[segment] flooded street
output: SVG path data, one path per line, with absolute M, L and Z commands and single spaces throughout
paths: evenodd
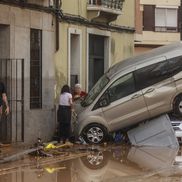
M 129 182 L 142 182 L 140 181 L 151 182 L 157 181 L 164 182 L 175 182 L 182 181 L 182 162 L 181 149 L 162 148 L 138 147 L 139 148 L 121 145 L 120 146 L 97 147 L 91 147 L 92 150 L 86 150 L 81 147 L 77 151 L 70 148 L 67 152 L 51 157 L 38 157 L 25 155 L 23 159 L 8 163 L 2 164 L 0 166 L 0 182 L 104 182 L 116 182 L 120 181 Z M 6 155 L 8 148 L 4 151 L 2 151 L 2 155 Z

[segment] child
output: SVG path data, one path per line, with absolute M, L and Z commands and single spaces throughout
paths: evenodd
M 64 85 L 61 90 L 60 98 L 59 103 L 59 116 L 60 136 L 61 140 L 63 140 L 63 143 L 68 142 L 70 136 L 71 120 L 72 101 L 72 95 L 70 93 L 70 89 L 68 85 Z

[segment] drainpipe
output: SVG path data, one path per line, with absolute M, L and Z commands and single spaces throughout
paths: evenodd
M 60 5 L 62 4 L 61 0 L 56 0 L 55 4 L 56 10 L 56 38 L 55 36 L 56 40 L 56 51 L 60 50 L 59 49 L 59 13 L 61 6 Z

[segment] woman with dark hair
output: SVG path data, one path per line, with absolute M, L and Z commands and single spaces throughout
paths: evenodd
M 60 140 L 64 143 L 68 141 L 70 136 L 71 121 L 71 117 L 72 101 L 72 95 L 70 93 L 70 87 L 68 85 L 64 85 L 61 90 L 60 98 L 59 103 L 58 119 L 59 123 L 60 130 L 59 132 L 60 136 Z

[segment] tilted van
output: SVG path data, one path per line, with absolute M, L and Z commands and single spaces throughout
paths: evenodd
M 124 128 L 129 127 L 138 123 L 165 113 L 173 111 L 177 115 L 182 116 L 182 42 L 173 44 L 154 49 L 144 54 L 121 61 L 113 66 L 101 77 L 82 102 L 76 106 L 77 117 L 73 122 L 75 136 L 82 135 L 88 143 L 100 143 L 104 141 L 108 133 Z

